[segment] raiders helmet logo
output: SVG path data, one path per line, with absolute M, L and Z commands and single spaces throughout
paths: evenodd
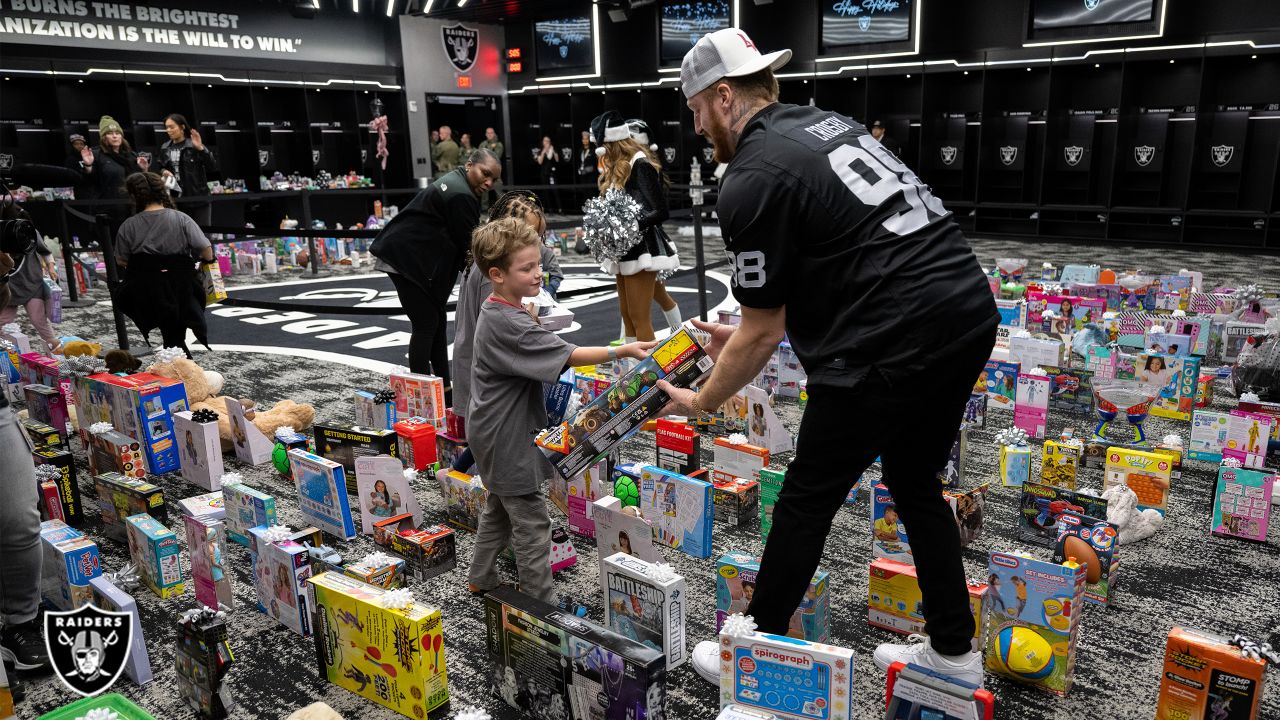
M 4 153 L 0 153 L 0 170 L 12 170 L 15 164 L 15 156 L 12 154 Z
M 561 58 L 567 58 L 568 52 L 569 49 L 567 45 L 560 45 L 558 49 Z
M 1144 167 L 1150 165 L 1154 158 L 1156 150 L 1152 145 L 1134 146 L 1134 159 L 1137 165 Z
M 664 157 L 666 162 L 670 164 L 674 162 L 676 158 L 676 148 L 673 147 L 663 148 Z
M 107 611 L 88 603 L 73 611 L 46 612 L 44 622 L 46 648 L 55 673 L 61 682 L 72 692 L 85 696 L 96 695 L 110 688 L 124 669 L 132 644 L 132 622 L 130 613 Z
M 270 157 L 270 151 L 265 149 L 258 149 L 258 158 L 260 167 L 264 167 L 268 164 Z
M 1080 146 L 1065 146 L 1063 150 L 1066 164 L 1073 167 L 1079 164 L 1083 156 L 1084 148 Z
M 361 156 L 361 160 L 362 164 L 367 162 L 368 151 L 367 148 L 362 148 L 360 152 Z
M 1096 9 L 1100 4 L 1102 0 L 1083 0 L 1085 7 L 1087 11 L 1092 11 Z
M 714 153 L 714 147 L 706 147 L 702 149 L 702 155 L 704 159 L 704 162 L 709 164 L 713 161 Z
M 998 148 L 1000 161 L 1007 166 L 1012 165 L 1016 160 L 1018 153 L 1018 146 L 1002 146 Z
M 441 28 L 442 38 L 446 55 L 454 68 L 459 72 L 466 72 L 472 68 L 478 56 L 478 48 L 479 30 L 467 28 L 460 24 L 451 26 L 445 26 Z
M 941 162 L 945 165 L 949 166 L 953 164 L 957 158 L 958 150 L 957 146 L 943 146 L 939 148 Z
M 560 151 L 563 161 L 567 162 L 571 160 L 572 155 L 572 151 L 570 147 L 566 146 L 562 147 Z
M 1210 148 L 1212 162 L 1218 167 L 1224 167 L 1230 164 L 1233 158 L 1234 152 L 1234 146 L 1226 145 L 1215 145 Z
M 321 152 L 319 149 L 312 149 L 311 153 L 312 157 L 313 166 L 319 165 L 320 162 Z
M 864 32 L 870 29 L 871 23 L 871 16 L 861 16 L 858 20 L 859 29 Z

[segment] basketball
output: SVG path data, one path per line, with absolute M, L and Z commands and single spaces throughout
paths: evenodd
M 1014 676 L 1029 680 L 1038 680 L 1048 677 L 1053 671 L 1055 662 L 1052 649 L 1048 642 L 1032 629 L 1016 626 L 1010 626 L 1003 629 L 998 633 L 996 644 L 997 655 L 1002 665 Z
M 638 489 L 633 478 L 624 474 L 616 480 L 614 486 L 614 495 L 620 500 L 622 507 L 634 506 L 638 506 L 639 494 Z

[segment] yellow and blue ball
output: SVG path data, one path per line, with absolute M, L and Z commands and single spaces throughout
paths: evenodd
M 1032 629 L 1016 626 L 1009 626 L 998 632 L 996 643 L 997 655 L 1003 666 L 1016 676 L 1028 680 L 1041 680 L 1053 673 L 1055 661 L 1052 648 L 1046 640 Z

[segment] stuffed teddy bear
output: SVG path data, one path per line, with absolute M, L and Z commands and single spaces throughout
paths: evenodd
M 1116 526 L 1119 532 L 1119 539 L 1122 547 L 1149 537 L 1163 526 L 1164 516 L 1154 509 L 1139 510 L 1136 493 L 1126 484 L 1120 483 L 1104 491 L 1101 497 L 1107 501 L 1107 521 Z
M 142 368 L 142 361 L 126 350 L 120 349 L 114 349 L 107 352 L 104 358 L 106 371 L 112 374 L 135 374 Z
M 67 358 L 81 356 L 97 356 L 101 351 L 102 347 L 100 344 L 88 342 L 81 339 L 65 339 L 62 345 L 62 355 Z
M 217 414 L 221 443 L 224 453 L 232 448 L 231 424 L 227 415 L 225 398 L 216 394 L 223 388 L 223 377 L 216 372 L 203 370 L 180 349 L 166 348 L 156 351 L 154 363 L 147 368 L 148 373 L 180 380 L 184 383 L 190 410 L 209 409 Z M 302 429 L 311 427 L 315 417 L 314 405 L 300 404 L 290 400 L 281 400 L 268 410 L 256 410 L 253 400 L 239 399 L 240 403 L 246 408 L 246 417 L 268 437 L 273 437 L 277 428 L 287 426 Z

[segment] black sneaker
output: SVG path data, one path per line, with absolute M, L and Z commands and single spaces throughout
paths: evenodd
M 19 624 L 9 623 L 0 632 L 0 655 L 6 663 L 11 664 L 21 671 L 41 671 L 51 669 L 45 642 L 36 619 L 28 622 Z
M 13 700 L 16 703 L 20 702 L 25 699 L 26 690 L 24 684 L 20 682 L 16 676 L 16 670 L 11 670 L 9 665 L 6 664 L 6 674 L 9 690 Z

